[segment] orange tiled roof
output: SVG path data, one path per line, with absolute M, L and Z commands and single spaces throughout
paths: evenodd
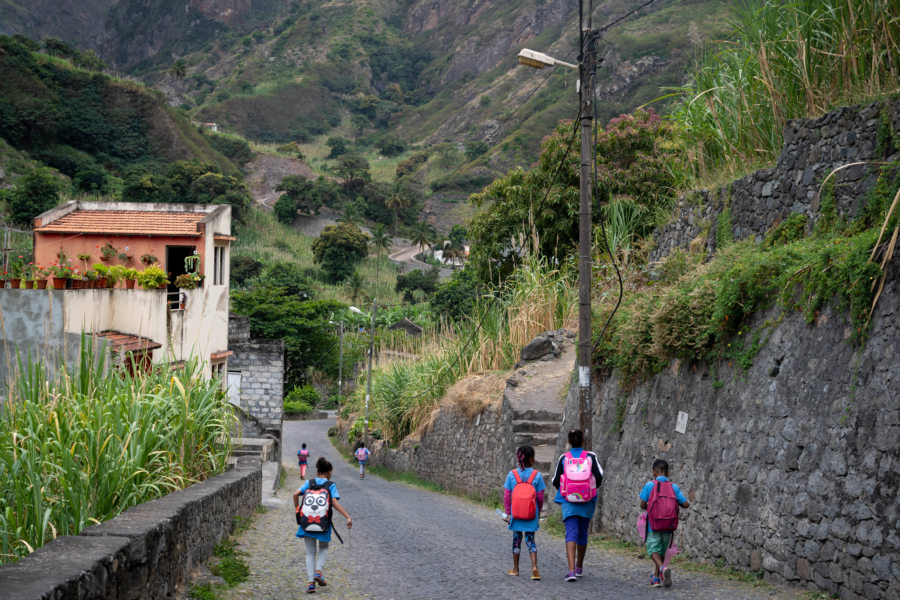
M 168 236 L 183 236 L 200 237 L 196 225 L 208 215 L 203 213 L 185 212 L 163 212 L 112 210 L 76 210 L 34 231 L 45 233 L 93 233 L 121 235 Z
M 147 338 L 126 334 L 112 330 L 108 330 L 94 335 L 100 338 L 105 338 L 109 340 L 113 352 L 116 353 L 120 351 L 140 351 L 157 349 L 162 347 L 161 344 L 155 342 Z

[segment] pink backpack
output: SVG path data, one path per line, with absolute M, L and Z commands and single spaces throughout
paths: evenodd
M 673 532 L 677 529 L 679 520 L 679 507 L 672 482 L 668 481 L 663 482 L 656 480 L 649 498 L 647 514 L 651 529 L 655 532 Z
M 572 503 L 582 503 L 591 501 L 597 496 L 596 483 L 592 473 L 592 462 L 590 454 L 584 450 L 577 459 L 570 450 L 563 456 L 563 471 L 560 492 L 565 500 Z
M 368 452 L 366 448 L 360 447 L 355 451 L 355 456 L 358 461 L 366 461 L 368 456 Z

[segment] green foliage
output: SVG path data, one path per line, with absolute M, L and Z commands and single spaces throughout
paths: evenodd
M 613 320 L 610 332 L 598 348 L 596 359 L 602 364 L 620 369 L 626 381 L 633 383 L 655 374 L 674 358 L 741 361 L 746 367 L 759 345 L 759 339 L 751 340 L 749 345 L 734 342 L 752 334 L 747 327 L 748 317 L 765 308 L 779 303 L 785 310 L 801 310 L 811 322 L 826 305 L 832 304 L 847 314 L 857 341 L 864 339 L 867 313 L 872 299 L 871 284 L 879 268 L 868 260 L 877 232 L 868 230 L 848 238 L 838 233 L 788 241 L 789 236 L 779 237 L 780 242 L 758 246 L 749 241 L 743 241 L 719 250 L 712 261 L 662 285 L 657 285 L 628 295 Z
M 411 303 L 414 301 L 413 293 L 419 289 L 426 298 L 434 294 L 437 284 L 439 275 L 437 267 L 433 267 L 426 272 L 416 269 L 404 274 L 398 275 L 395 290 L 399 293 L 403 293 L 404 301 Z
M 327 158 L 331 159 L 335 159 L 347 153 L 347 143 L 344 138 L 337 136 L 332 136 L 327 139 L 326 144 L 330 149 L 330 151 Z
M 290 175 L 283 178 L 275 190 L 285 192 L 276 202 L 274 209 L 276 216 L 281 223 L 288 224 L 292 223 L 298 211 L 308 214 L 318 214 L 319 208 L 324 205 L 335 205 L 340 194 L 334 183 L 322 177 L 312 181 L 300 175 Z
M 472 269 L 465 268 L 454 272 L 449 279 L 438 285 L 430 302 L 431 309 L 437 318 L 445 318 L 456 323 L 471 315 L 478 299 L 486 290 L 484 285 Z
M 213 553 L 217 558 L 211 569 L 214 575 L 222 577 L 228 586 L 232 587 L 247 580 L 250 574 L 250 569 L 243 559 L 245 553 L 236 549 L 236 542 L 232 539 L 227 539 L 216 544 Z
M 138 272 L 137 283 L 146 290 L 150 290 L 157 289 L 169 283 L 167 273 L 157 265 L 153 264 L 148 266 L 142 271 Z
M 17 180 L 15 189 L 8 201 L 10 217 L 13 222 L 29 226 L 32 224 L 33 218 L 58 204 L 61 186 L 58 178 L 49 169 L 40 167 L 24 175 Z
M 808 215 L 796 213 L 791 213 L 788 218 L 781 222 L 768 232 L 764 240 L 764 247 L 770 247 L 790 243 L 802 239 L 806 234 L 806 230 L 808 222 Z
M 489 147 L 487 143 L 481 140 L 470 140 L 465 143 L 465 156 L 467 160 L 474 160 L 488 151 Z
M 338 359 L 338 340 L 331 327 L 327 325 L 333 314 L 341 310 L 344 306 L 334 301 L 322 301 L 304 300 L 295 295 L 285 295 L 283 288 L 262 285 L 246 290 L 234 290 L 231 297 L 232 311 L 250 317 L 251 336 L 256 338 L 281 339 L 285 341 L 286 360 L 285 371 L 285 388 L 291 389 L 307 382 L 308 370 L 312 368 L 333 377 L 337 377 Z
M 411 175 L 427 162 L 428 158 L 428 154 L 424 152 L 417 152 L 408 158 L 399 162 L 397 165 L 395 173 L 397 179 L 401 179 L 410 175 Z
M 304 300 L 312 298 L 312 286 L 304 268 L 294 262 L 275 262 L 268 265 L 262 275 L 256 280 L 255 284 L 280 289 L 283 295 L 297 297 Z
M 320 400 L 319 394 L 312 385 L 306 385 L 295 387 L 289 392 L 284 401 L 284 410 L 286 414 L 308 414 L 312 412 L 318 404 Z
M 85 526 L 112 518 L 130 507 L 159 497 L 223 471 L 230 450 L 229 435 L 235 419 L 217 380 L 203 379 L 198 362 L 188 361 L 182 370 L 172 371 L 160 365 L 147 374 L 132 378 L 123 369 L 105 364 L 103 355 L 92 355 L 89 342 L 83 339 L 78 366 L 50 373 L 43 362 L 19 356 L 19 376 L 10 388 L 9 409 L 0 412 L 0 492 L 0 563 L 16 559 L 58 536 L 77 535 Z
M 354 225 L 345 222 L 341 222 L 334 225 L 327 226 L 313 244 L 312 249 L 316 262 L 320 263 L 332 282 L 344 281 L 352 272 L 354 266 L 368 254 L 368 237 Z
M 470 261 L 481 278 L 502 278 L 514 268 L 518 252 L 513 245 L 529 245 L 542 256 L 564 257 L 574 251 L 578 238 L 579 182 L 579 153 L 570 122 L 562 122 L 545 142 L 538 166 L 529 170 L 514 168 L 504 177 L 493 182 L 481 193 L 472 195 L 470 201 L 481 209 L 470 222 L 469 235 L 472 245 Z M 683 172 L 681 152 L 670 143 L 675 131 L 650 110 L 638 110 L 632 115 L 622 115 L 597 132 L 597 178 L 601 192 L 600 203 L 607 204 L 614 198 L 622 206 L 622 197 L 629 198 L 631 223 L 622 232 L 622 238 L 643 237 L 666 217 L 679 188 L 688 182 Z M 594 209 L 593 221 L 598 220 L 601 211 Z
M 675 112 L 675 117 L 705 169 L 721 166 L 737 169 L 775 159 L 782 146 L 784 126 L 789 119 L 818 116 L 837 105 L 858 103 L 898 88 L 900 74 L 894 66 L 900 62 L 900 28 L 895 26 L 900 16 L 900 6 L 891 0 L 878 0 L 862 3 L 803 0 L 789 3 L 759 0 L 741 6 L 733 25 L 735 36 L 725 44 L 706 50 L 689 86 L 681 88 L 685 95 Z
M 238 287 L 243 287 L 248 281 L 257 277 L 262 273 L 263 265 L 260 261 L 256 260 L 251 257 L 243 255 L 239 255 L 232 258 L 230 277 L 232 284 Z
M 396 134 L 388 132 L 381 135 L 376 141 L 376 147 L 383 155 L 389 157 L 398 155 L 402 153 L 406 150 L 406 143 L 400 138 Z
M 240 137 L 232 135 L 224 135 L 212 133 L 207 135 L 207 139 L 212 147 L 221 153 L 237 165 L 243 165 L 248 162 L 253 158 L 253 152 L 248 142 L 244 139 Z
M 722 210 L 717 218 L 716 231 L 716 249 L 721 250 L 730 245 L 733 241 L 733 231 L 732 214 L 730 204 L 727 204 Z

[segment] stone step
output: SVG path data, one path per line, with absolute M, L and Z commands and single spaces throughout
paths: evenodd
M 550 445 L 555 447 L 558 437 L 558 432 L 515 432 L 514 439 L 517 446 L 520 445 L 527 444 L 534 447 L 544 445 Z
M 521 421 L 550 421 L 558 423 L 562 421 L 562 412 L 543 409 L 534 409 L 528 408 L 518 409 L 514 408 L 513 413 L 513 418 L 514 422 Z
M 558 433 L 560 426 L 560 420 L 550 421 L 535 421 L 527 420 L 513 421 L 513 431 L 517 433 L 520 432 L 544 432 L 549 433 L 551 432 Z
M 548 479 L 546 483 L 549 484 L 553 474 L 551 470 L 555 468 L 558 457 L 556 454 L 556 445 L 554 444 L 541 445 L 535 446 L 535 467 L 545 475 Z

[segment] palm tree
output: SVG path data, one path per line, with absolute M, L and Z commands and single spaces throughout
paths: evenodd
M 398 221 L 398 215 L 399 211 L 408 208 L 411 204 L 412 199 L 409 194 L 403 193 L 402 186 L 398 183 L 394 189 L 393 194 L 385 200 L 386 207 L 394 212 L 394 236 L 397 237 Z
M 354 270 L 353 272 L 344 283 L 343 286 L 352 304 L 356 304 L 358 299 L 365 299 L 366 295 L 364 289 L 366 282 L 358 270 Z
M 375 251 L 377 256 L 376 263 L 376 279 L 378 279 L 379 268 L 380 264 L 380 257 L 382 253 L 389 250 L 393 242 L 393 238 L 388 234 L 384 225 L 379 223 L 374 226 L 369 243 Z
M 353 225 L 360 225 L 363 221 L 360 203 L 356 201 L 352 201 L 345 204 L 341 218 L 339 220 L 346 222 Z
M 186 65 L 183 59 L 179 58 L 171 65 L 168 71 L 169 75 L 174 78 L 180 80 L 185 78 L 186 74 Z
M 416 223 L 413 227 L 411 241 L 420 247 L 420 252 L 424 252 L 426 246 L 430 245 L 436 236 L 436 232 L 433 226 L 428 222 L 423 220 Z

